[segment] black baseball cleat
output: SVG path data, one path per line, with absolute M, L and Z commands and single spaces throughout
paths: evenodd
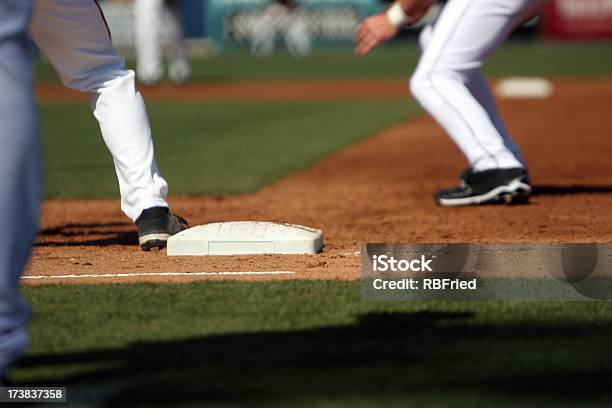
M 141 214 L 135 222 L 138 228 L 138 232 L 139 244 L 142 250 L 149 251 L 152 249 L 160 249 L 165 248 L 169 237 L 183 230 L 189 228 L 186 220 L 179 216 L 172 214 L 167 207 L 153 207 L 148 209 L 143 210 Z
M 459 187 L 454 188 L 439 190 L 436 194 L 435 198 L 438 205 L 443 206 L 460 206 L 486 204 L 519 204 L 527 203 L 532 190 L 527 170 L 523 168 L 509 168 L 505 169 L 493 169 L 476 172 L 472 169 L 468 169 L 462 173 Z

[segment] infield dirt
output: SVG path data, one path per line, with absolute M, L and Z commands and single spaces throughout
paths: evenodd
M 463 157 L 439 127 L 425 115 L 395 126 L 328 157 L 314 166 L 251 195 L 216 197 L 180 197 L 170 199 L 172 209 L 195 225 L 216 221 L 243 220 L 268 220 L 302 224 L 322 229 L 326 235 L 323 254 L 309 256 L 169 257 L 163 251 L 146 253 L 138 250 L 135 228 L 119 211 L 119 200 L 51 200 L 44 203 L 42 228 L 26 275 L 69 275 L 153 272 L 295 271 L 295 275 L 280 275 L 277 279 L 358 279 L 360 261 L 357 252 L 363 242 L 612 242 L 612 149 L 610 123 L 612 108 L 612 79 L 559 79 L 554 81 L 555 93 L 551 98 L 540 100 L 502 100 L 500 106 L 509 128 L 521 146 L 530 168 L 535 188 L 531 204 L 519 206 L 487 206 L 463 208 L 438 208 L 432 200 L 436 188 L 454 185 L 465 164 Z M 322 99 L 364 97 L 398 97 L 397 85 L 408 96 L 405 81 L 353 81 L 334 88 L 302 83 L 292 92 L 290 83 L 265 88 L 269 99 L 294 99 L 301 94 L 305 99 Z M 78 283 L 153 281 L 189 281 L 203 277 L 167 277 L 93 278 Z M 238 85 L 231 85 L 231 95 L 218 94 L 219 99 L 256 99 L 261 85 L 246 84 L 242 95 Z M 73 98 L 72 94 L 48 87 L 39 89 L 39 97 L 44 100 Z M 187 100 L 198 100 L 196 92 L 204 92 L 200 86 L 190 95 L 188 87 L 181 88 Z M 151 98 L 162 97 L 164 90 L 149 90 Z M 67 280 L 46 279 L 27 282 L 54 283 Z

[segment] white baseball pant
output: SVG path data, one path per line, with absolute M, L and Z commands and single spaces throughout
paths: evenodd
M 142 96 L 136 88 L 134 72 L 125 68 L 124 60 L 113 47 L 109 31 L 101 11 L 95 0 L 37 0 L 29 31 L 33 40 L 58 73 L 63 83 L 71 89 L 89 93 L 94 116 L 98 120 L 104 141 L 113 158 L 120 189 L 122 211 L 135 221 L 143 210 L 155 206 L 167 207 L 167 184 L 160 174 L 155 161 L 149 121 Z
M 412 93 L 419 102 L 447 132 L 465 155 L 473 169 L 480 170 L 519 167 L 524 166 L 524 160 L 516 144 L 504 126 L 487 83 L 480 69 L 486 59 L 507 37 L 513 29 L 532 15 L 544 4 L 546 0 L 449 0 L 434 25 L 426 27 L 421 35 L 422 56 L 410 83 Z

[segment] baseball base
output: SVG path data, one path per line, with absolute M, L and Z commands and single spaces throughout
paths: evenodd
M 322 231 L 307 227 L 290 224 L 268 222 L 246 221 L 233 221 L 207 224 L 193 227 L 170 237 L 167 244 L 167 256 L 174 256 L 239 255 L 252 254 L 315 254 L 321 251 L 323 246 L 323 236 Z

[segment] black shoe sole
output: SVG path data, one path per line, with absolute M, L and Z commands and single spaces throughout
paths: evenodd
M 167 241 L 159 240 L 151 240 L 144 243 L 140 244 L 140 248 L 144 251 L 148 252 L 152 250 L 159 250 L 164 249 L 167 245 Z
M 528 204 L 530 195 L 532 190 L 531 186 L 518 178 L 505 185 L 499 186 L 485 193 L 468 197 L 456 198 L 444 198 L 436 197 L 436 201 L 438 205 L 448 207 L 464 206 L 490 204 Z
M 169 212 L 168 208 L 152 208 L 143 213 L 136 221 L 139 231 L 139 246 L 144 251 L 149 251 L 155 249 L 161 250 L 167 246 L 167 241 L 171 236 L 188 228 L 189 228 L 187 221 L 183 218 Z
M 161 250 L 167 246 L 167 239 L 169 238 L 169 234 L 150 234 L 150 235 L 139 238 L 139 242 L 140 248 L 144 251 L 149 251 L 153 249 Z

